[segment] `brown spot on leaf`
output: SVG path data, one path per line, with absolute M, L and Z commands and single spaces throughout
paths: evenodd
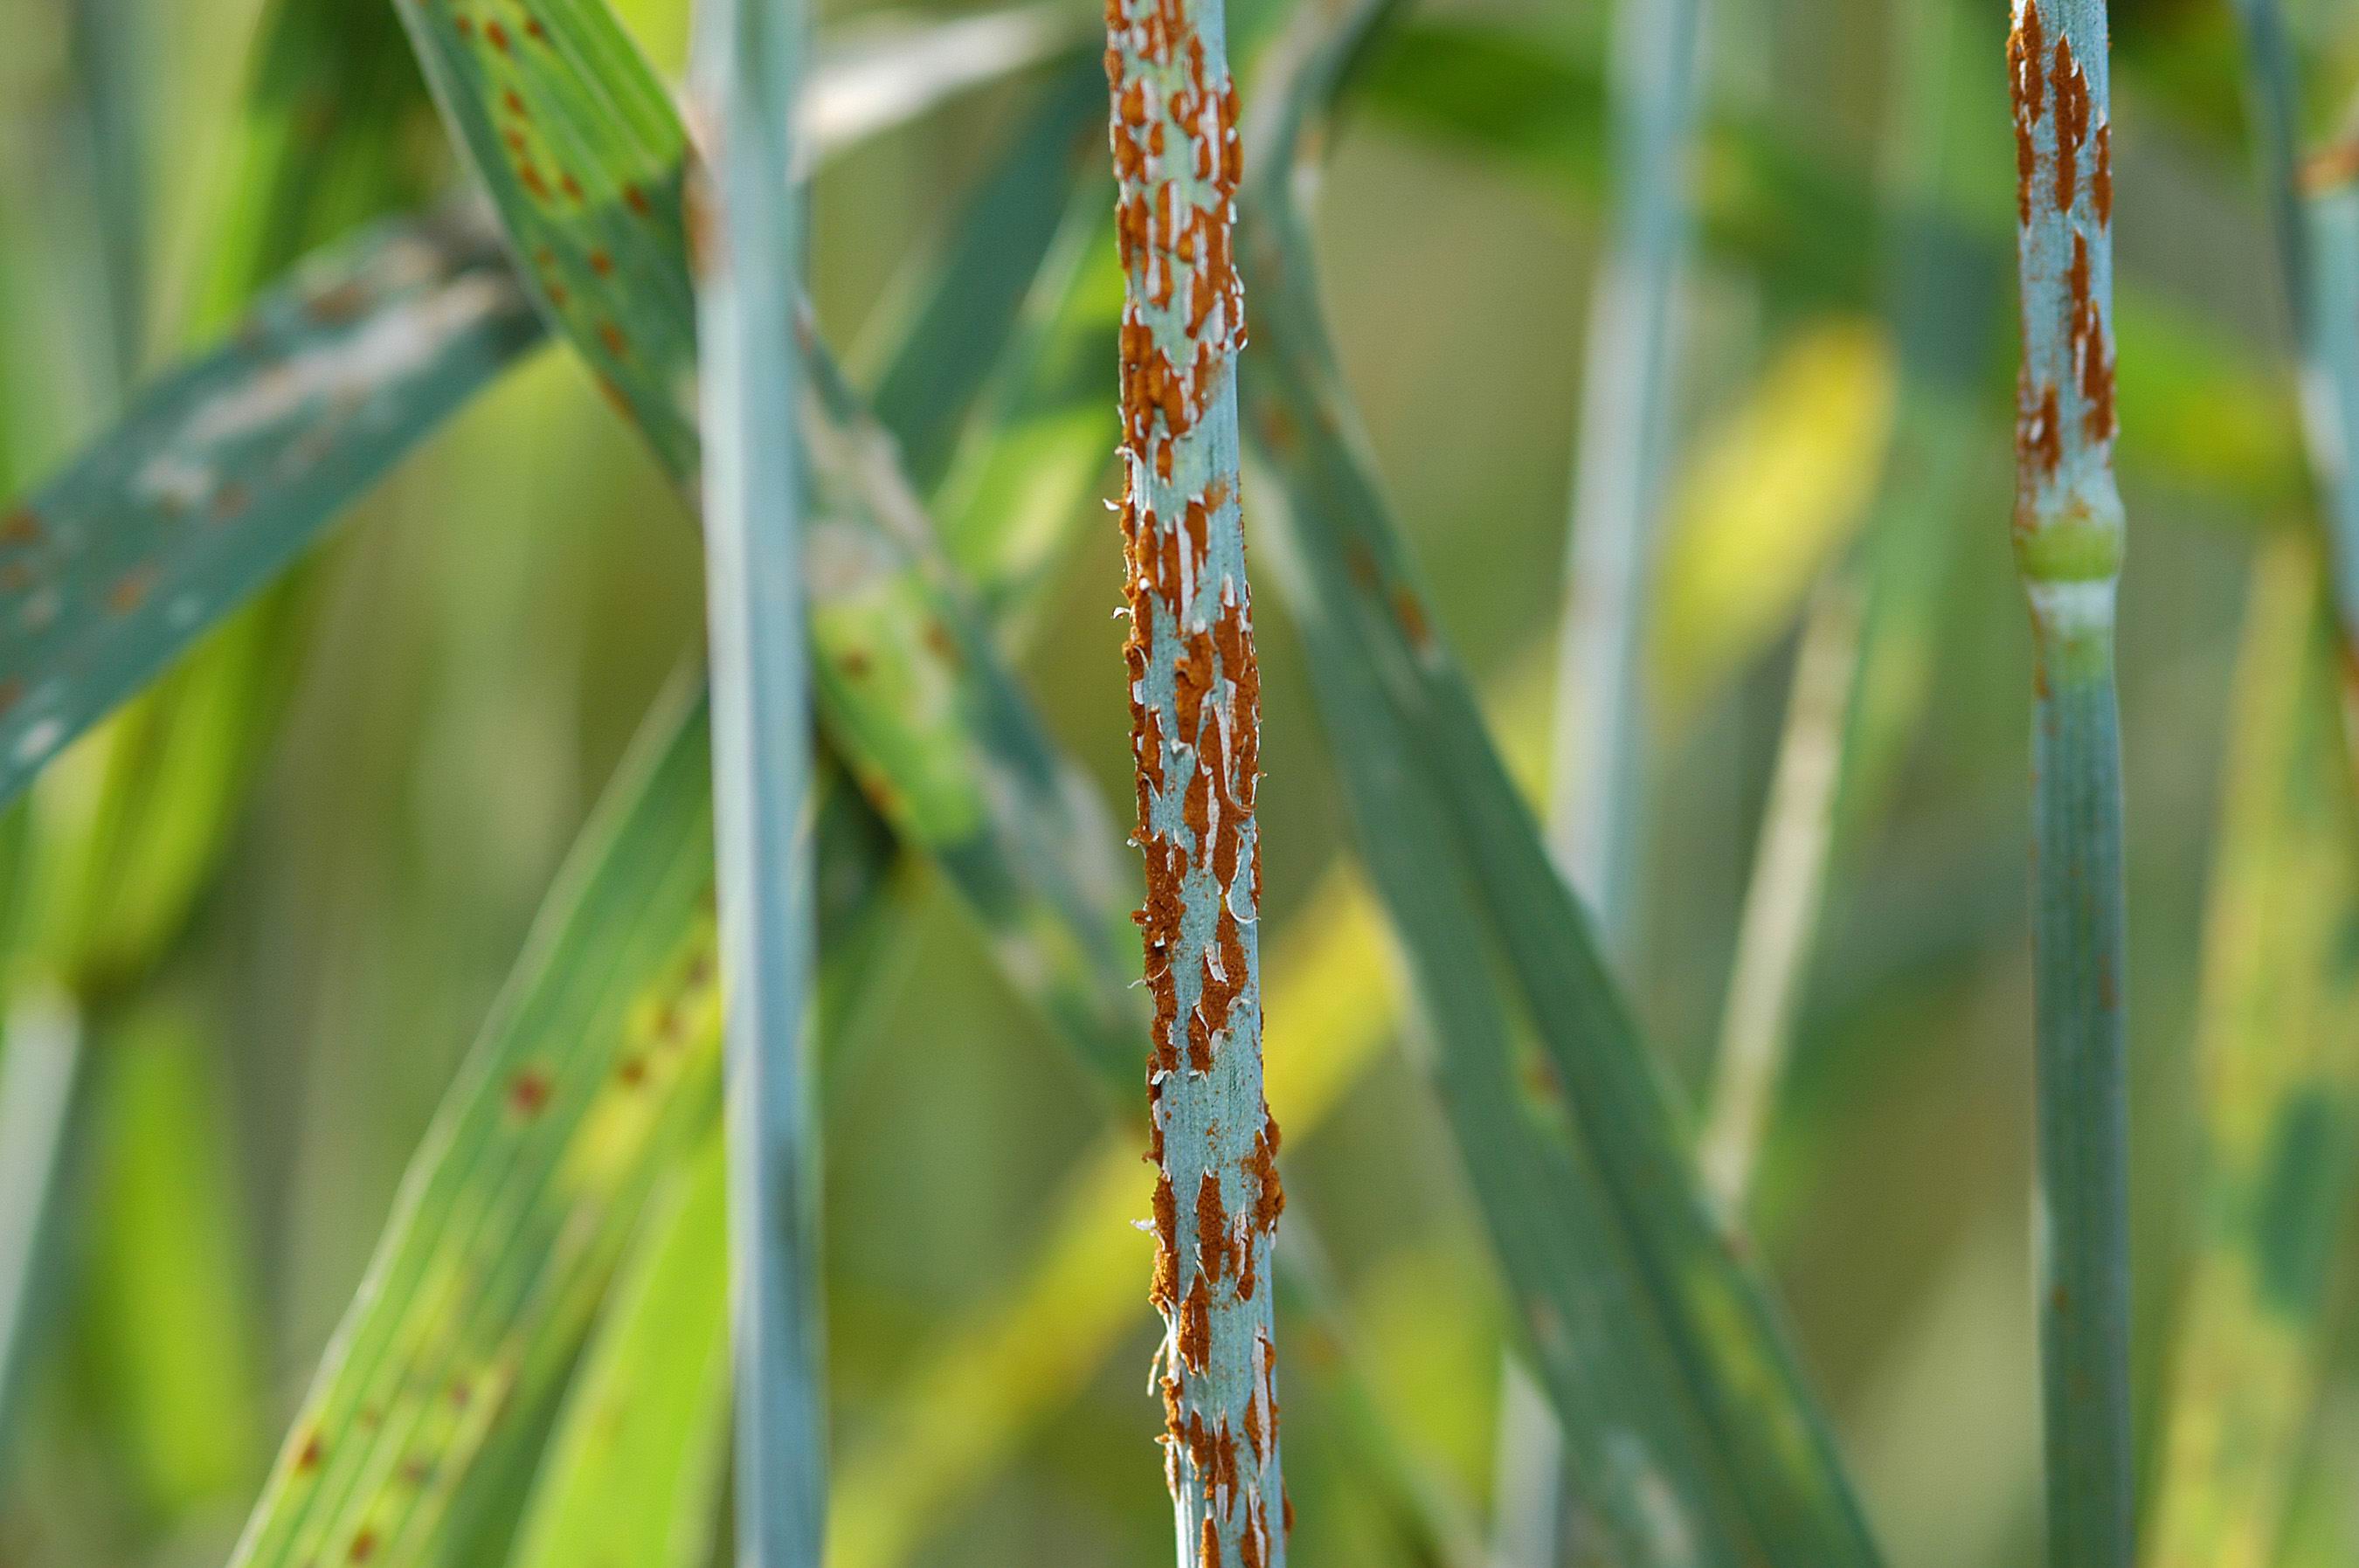
M 369 292 L 359 281 L 349 279 L 310 296 L 304 303 L 304 313 L 314 323 L 323 326 L 341 326 L 355 320 L 363 314 L 370 301 Z
M 156 568 L 144 565 L 126 573 L 114 582 L 107 590 L 105 601 L 110 613 L 119 616 L 128 615 L 138 610 L 148 598 L 157 579 Z
M 509 1081 L 505 1100 L 510 1112 L 519 1119 L 527 1119 L 537 1117 L 547 1106 L 553 1091 L 553 1085 L 546 1070 L 537 1066 L 528 1066 L 517 1072 Z

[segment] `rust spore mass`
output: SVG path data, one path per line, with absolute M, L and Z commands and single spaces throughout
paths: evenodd
M 2007 60 L 2017 157 L 2018 223 L 2028 223 L 2037 162 L 2034 129 L 2045 107 L 2045 83 L 2041 65 L 2046 53 L 2044 35 L 2037 4 L 2025 5 L 2023 16 L 2007 39 Z
M 1197 1203 L 1197 1222 L 1200 1266 L 1211 1281 L 1217 1283 L 1230 1270 L 1231 1241 L 1219 1182 L 1211 1172 L 1205 1172 L 1201 1179 Z
M 2113 196 L 2113 180 L 2110 154 L 2110 124 L 2099 124 L 2094 132 L 2094 168 L 2092 183 L 2093 205 L 2099 225 L 2109 227 L 2112 214 Z
M 2058 212 L 2070 211 L 2077 192 L 2078 151 L 2089 137 L 2091 103 L 2083 73 L 2074 59 L 2068 41 L 2060 38 L 2053 51 L 2052 82 L 2056 98 L 2056 166 L 2053 197 Z

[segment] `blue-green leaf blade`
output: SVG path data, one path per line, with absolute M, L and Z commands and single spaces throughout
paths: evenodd
M 192 637 L 282 570 L 334 515 L 541 334 L 538 322 L 487 236 L 462 218 L 390 224 L 322 257 L 260 302 L 240 336 L 140 395 L 125 420 L 66 471 L 8 511 L 0 525 L 0 800 L 13 795 L 63 745 L 160 672 Z

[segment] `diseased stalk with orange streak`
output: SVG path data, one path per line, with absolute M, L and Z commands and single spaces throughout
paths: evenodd
M 2057 1568 L 2126 1568 L 2133 1559 L 2127 1158 L 2120 752 L 2114 676 L 2114 604 L 2125 525 L 2111 464 L 2114 428 L 2111 229 L 2113 193 L 2106 19 L 2104 0 L 2016 0 L 2007 53 L 2017 149 L 2023 359 L 2017 392 L 2016 551 L 2029 603 L 2035 646 L 2036 964 L 2038 1248 L 2050 1563 Z
M 1147 898 L 1138 916 L 1154 1011 L 1148 1079 L 1158 1260 L 1151 1294 L 1167 1327 L 1158 1364 L 1168 1423 L 1164 1442 L 1181 1568 L 1282 1568 L 1288 1535 L 1275 1394 L 1271 1249 L 1283 1198 L 1275 1162 L 1278 1134 L 1264 1101 L 1256 922 L 1261 863 L 1253 808 L 1258 778 L 1258 682 L 1240 514 L 1235 359 L 1244 340 L 1243 302 L 1229 243 L 1242 158 L 1219 0 L 1109 0 L 1107 58 L 1125 306 L 1120 337 L 1129 682 L 1137 777 L 1137 841 L 1146 856 Z

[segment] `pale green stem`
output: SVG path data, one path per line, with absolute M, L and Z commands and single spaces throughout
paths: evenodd
M 826 1416 L 819 1268 L 819 1150 L 806 1014 L 815 944 L 812 831 L 812 709 L 801 536 L 802 454 L 796 436 L 804 368 L 798 341 L 802 201 L 794 178 L 794 109 L 808 24 L 801 6 L 753 0 L 706 0 L 697 15 L 692 81 L 710 139 L 711 230 L 698 287 L 717 864 L 725 1013 L 732 1330 L 735 1372 L 737 1559 L 742 1568 L 818 1568 L 825 1535 Z
M 1731 1216 L 1741 1211 L 1792 1027 L 1801 979 L 1819 923 L 1841 783 L 1843 749 L 1860 647 L 1863 614 L 1861 589 L 1842 568 L 1817 589 L 1807 619 L 1789 690 L 1788 711 L 1743 912 L 1709 1107 L 1697 1148 L 1706 1188 Z
M 72 1141 L 71 1131 L 86 1070 L 80 1019 L 65 994 L 52 988 L 27 988 L 9 1010 L 4 1051 L 0 1049 L 0 1455 L 13 1433 L 13 1417 L 29 1371 L 28 1354 L 42 1312 L 50 1305 L 63 1184 Z
M 2037 670 L 2034 750 L 2038 1261 L 2049 1507 L 2049 1554 L 2052 1568 L 2126 1568 L 2133 1557 L 2127 1133 L 2120 758 L 2113 662 L 2115 586 L 2121 563 L 2125 520 L 2113 476 L 2112 179 L 2106 17 L 2103 0 L 2017 0 L 2007 51 L 2019 173 L 2018 227 L 2023 360 L 2017 392 L 2016 551 L 2031 608 Z
M 1687 170 L 1693 134 L 1699 0 L 1625 0 L 1615 16 L 1613 90 L 1616 168 L 1613 211 L 1590 303 L 1574 495 L 1568 539 L 1567 602 L 1558 672 L 1550 850 L 1590 906 L 1612 947 L 1626 941 L 1629 864 L 1636 850 L 1636 784 L 1643 775 L 1641 643 L 1667 456 L 1673 308 L 1690 219 Z

